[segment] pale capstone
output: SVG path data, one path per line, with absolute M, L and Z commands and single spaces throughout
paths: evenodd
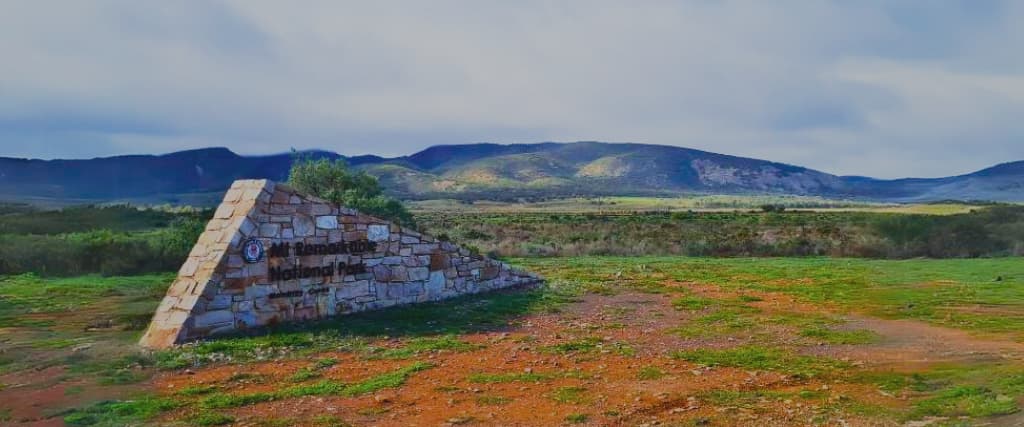
M 231 218 L 233 214 L 235 209 L 235 205 L 230 203 L 225 203 L 218 207 L 214 214 L 214 218 L 219 219 L 226 219 Z
M 231 203 L 237 202 L 242 195 L 242 191 L 235 189 L 229 189 L 225 194 L 223 201 Z
M 189 277 L 195 274 L 199 266 L 198 258 L 194 257 L 189 257 L 182 266 L 179 271 L 179 276 L 185 277 Z

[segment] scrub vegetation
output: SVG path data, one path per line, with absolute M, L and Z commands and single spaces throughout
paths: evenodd
M 945 215 L 864 211 L 796 211 L 771 209 L 751 211 L 641 211 L 610 213 L 541 213 L 529 212 L 499 213 L 420 212 L 417 216 L 418 223 L 427 231 L 477 248 L 483 253 L 502 256 L 672 255 L 729 257 L 766 256 L 828 256 L 899 259 L 918 257 L 955 258 L 1024 255 L 1024 206 L 1003 205 L 980 208 L 969 212 Z
M 372 177 L 364 177 L 326 159 L 297 163 L 292 182 L 305 189 L 311 176 L 331 178 L 321 180 L 364 189 L 338 191 L 309 187 L 324 197 L 358 207 L 367 212 L 407 224 L 417 223 L 422 230 L 473 248 L 493 256 L 676 255 L 697 256 L 830 256 L 876 258 L 959 258 L 1024 255 L 1024 207 L 1012 205 L 977 206 L 961 205 L 925 205 L 867 208 L 862 211 L 831 210 L 813 211 L 780 210 L 773 204 L 752 210 L 728 211 L 638 211 L 538 213 L 526 208 L 508 212 L 462 212 L 444 210 L 421 210 L 412 215 L 399 202 L 382 196 Z M 74 276 L 93 273 L 108 276 L 174 271 L 179 267 L 213 211 L 164 207 L 135 208 L 127 205 L 70 207 L 55 211 L 39 211 L 27 205 L 0 205 L 0 274 L 31 273 L 42 276 Z M 736 203 L 737 196 L 730 196 L 729 203 Z

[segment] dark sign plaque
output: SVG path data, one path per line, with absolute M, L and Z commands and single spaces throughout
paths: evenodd
M 242 247 L 242 255 L 244 260 L 248 263 L 256 263 L 262 260 L 265 251 L 262 241 L 255 238 L 253 238 L 246 241 Z

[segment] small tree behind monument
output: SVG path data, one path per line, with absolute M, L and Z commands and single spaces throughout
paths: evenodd
M 299 191 L 348 207 L 356 209 L 364 213 L 406 225 L 414 225 L 412 215 L 401 202 L 384 195 L 376 178 L 364 172 L 351 170 L 343 159 L 331 160 L 324 158 L 315 159 L 309 156 L 296 154 L 289 173 L 288 184 Z

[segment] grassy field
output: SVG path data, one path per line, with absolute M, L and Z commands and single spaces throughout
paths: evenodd
M 861 212 L 947 215 L 967 213 L 984 206 L 962 203 L 902 204 L 829 199 L 807 196 L 767 196 L 696 195 L 687 197 L 607 197 L 569 198 L 517 203 L 481 200 L 469 203 L 457 200 L 426 200 L 409 202 L 410 208 L 419 213 L 451 212 L 462 213 L 610 213 L 628 213 L 658 211 L 671 212 L 687 211 L 704 212 L 722 212 L 759 210 L 765 205 L 781 206 L 789 210 L 827 212 Z
M 1024 389 L 1024 265 L 1020 258 L 899 261 L 821 258 L 574 257 L 510 259 L 514 263 L 547 276 L 548 285 L 356 315 L 299 327 L 282 327 L 261 335 L 214 340 L 156 353 L 143 353 L 133 345 L 172 276 L 41 278 L 29 275 L 2 277 L 0 286 L 0 422 L 85 425 L 249 425 L 266 426 L 567 424 L 754 425 L 895 425 L 926 419 L 936 425 L 1018 425 Z

